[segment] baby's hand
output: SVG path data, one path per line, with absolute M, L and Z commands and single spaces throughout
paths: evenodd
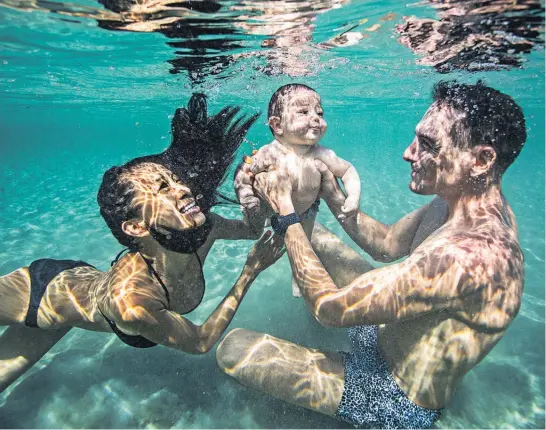
M 344 220 L 353 216 L 356 215 L 360 207 L 359 202 L 359 198 L 357 197 L 350 196 L 346 198 L 344 205 L 341 208 L 342 213 L 338 215 L 339 220 Z

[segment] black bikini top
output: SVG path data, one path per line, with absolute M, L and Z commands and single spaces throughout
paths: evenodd
M 158 344 L 138 335 L 128 335 L 124 333 L 116 326 L 115 322 L 108 318 L 99 307 L 99 310 L 113 331 L 121 341 L 130 346 L 137 348 L 148 348 L 156 346 Z M 168 291 L 160 276 L 154 268 L 151 262 L 138 251 L 136 250 L 145 262 L 151 275 L 159 282 L 165 293 L 167 301 L 168 307 L 170 307 L 170 296 Z M 128 249 L 123 249 L 116 257 L 114 261 L 112 261 L 112 266 L 118 261 L 123 252 L 130 250 Z M 204 294 L 204 288 L 203 290 L 203 294 L 195 307 L 189 311 L 181 315 L 183 315 L 193 311 L 202 301 Z M 202 273 L 202 264 L 200 258 L 196 255 L 201 268 L 201 275 Z

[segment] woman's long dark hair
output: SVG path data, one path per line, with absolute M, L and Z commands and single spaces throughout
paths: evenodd
M 139 164 L 150 162 L 163 165 L 177 175 L 190 189 L 201 209 L 205 214 L 223 197 L 217 190 L 226 177 L 227 172 L 248 130 L 258 118 L 259 114 L 241 116 L 235 119 L 241 108 L 237 106 L 226 106 L 215 115 L 208 117 L 207 112 L 207 102 L 204 94 L 194 93 L 186 107 L 177 109 L 171 123 L 172 140 L 170 145 L 163 153 L 138 157 L 121 166 L 112 167 L 104 175 L 97 198 L 101 214 L 117 240 L 124 245 L 131 246 L 133 240 L 121 231 L 121 224 L 133 216 L 132 199 L 132 187 L 124 181 L 120 181 L 120 176 Z

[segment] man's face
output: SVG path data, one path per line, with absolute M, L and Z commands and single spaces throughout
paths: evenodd
M 314 145 L 318 143 L 323 136 L 327 128 L 327 124 L 323 117 L 323 111 L 320 98 L 316 92 L 307 90 L 300 90 L 284 95 L 282 118 L 270 117 L 270 125 L 273 122 L 272 126 L 278 140 L 285 144 L 296 145 Z
M 411 163 L 412 170 L 410 188 L 414 193 L 426 195 L 435 194 L 442 196 L 457 194 L 461 192 L 468 182 L 472 165 L 472 155 L 470 150 L 456 147 L 454 146 L 451 134 L 454 124 L 459 121 L 462 114 L 452 110 L 451 108 L 434 103 L 427 111 L 417 126 L 414 139 L 404 153 L 403 159 Z

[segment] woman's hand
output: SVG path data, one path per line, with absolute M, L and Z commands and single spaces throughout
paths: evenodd
M 272 235 L 271 231 L 267 231 L 255 244 L 248 255 L 246 265 L 257 274 L 268 268 L 278 260 L 285 252 L 284 243 L 283 239 L 276 235 Z

